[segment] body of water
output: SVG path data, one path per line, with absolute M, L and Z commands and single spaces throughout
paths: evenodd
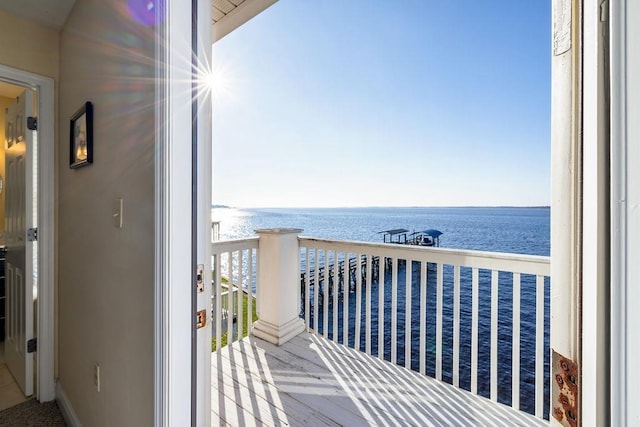
M 300 209 L 213 209 L 214 220 L 220 221 L 221 240 L 253 236 L 255 229 L 283 227 L 302 228 L 304 236 L 375 242 L 382 242 L 382 236 L 378 231 L 403 227 L 412 231 L 434 228 L 443 232 L 440 241 L 440 247 L 548 256 L 550 252 L 550 209 L 546 207 L 516 208 L 512 207 L 472 208 L 402 208 Z M 535 276 L 522 275 L 521 281 L 521 334 L 520 405 L 523 410 L 534 413 L 535 321 Z M 498 401 L 511 404 L 512 310 L 511 273 L 500 273 L 498 335 Z M 481 270 L 479 293 L 479 370 L 478 393 L 488 398 L 490 387 L 490 372 L 489 359 L 491 291 L 489 271 Z M 471 365 L 471 270 L 462 268 L 460 290 L 460 387 L 470 389 Z M 445 265 L 443 295 L 443 336 L 442 375 L 444 381 L 451 383 L 453 374 L 453 268 Z M 435 377 L 436 274 L 427 274 L 427 374 Z M 417 371 L 419 367 L 419 301 L 420 265 L 412 265 L 411 283 L 412 353 L 411 368 Z M 383 323 L 385 332 L 384 358 L 390 361 L 391 345 L 391 310 L 386 307 L 384 319 L 378 319 L 378 285 L 372 287 L 372 343 L 373 355 L 377 355 L 378 326 Z M 406 263 L 399 263 L 397 291 L 398 307 L 398 364 L 404 364 L 405 275 Z M 321 300 L 312 326 L 320 333 L 324 330 L 323 315 L 327 309 L 329 338 L 333 338 L 333 304 L 324 307 Z M 355 318 L 355 297 L 352 292 L 349 296 L 349 346 L 354 346 L 354 325 L 359 321 L 364 332 L 364 317 Z M 384 301 L 391 301 L 391 271 L 387 268 L 384 272 Z M 549 324 L 549 296 L 550 284 L 547 279 L 545 286 L 545 320 Z M 549 366 L 549 327 L 545 331 L 545 366 Z M 549 376 L 545 380 L 545 413 L 548 413 Z M 342 337 L 342 301 L 337 306 L 339 321 L 339 337 Z M 364 336 L 360 346 L 364 349 Z
M 441 247 L 548 256 L 550 252 L 550 209 L 546 207 L 491 207 L 433 208 L 418 207 L 414 208 L 293 208 L 247 209 L 213 208 L 213 219 L 220 222 L 221 239 L 243 238 L 254 235 L 254 229 L 279 227 L 302 228 L 304 236 L 360 241 L 381 242 L 382 236 L 379 231 L 398 228 L 404 228 L 415 231 L 433 228 L 443 232 L 440 241 Z

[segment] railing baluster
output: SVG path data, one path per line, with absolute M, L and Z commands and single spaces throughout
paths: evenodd
M 318 312 L 320 291 L 319 276 L 319 250 L 316 246 L 314 249 L 314 298 L 313 307 L 314 305 L 313 319 L 314 333 L 317 334 L 318 330 L 319 321 Z
M 215 296 L 214 300 L 215 304 L 215 323 L 216 349 L 221 348 L 222 344 L 221 340 L 222 318 L 222 307 L 221 303 L 222 295 L 222 285 L 221 262 L 221 255 L 214 255 L 215 288 L 214 290 Z
M 392 263 L 392 285 L 391 308 L 392 309 L 391 316 L 391 362 L 396 365 L 397 362 L 397 332 L 398 300 L 397 296 L 398 290 L 398 258 L 394 257 Z
M 349 327 L 348 329 L 349 321 L 349 313 L 348 309 L 350 285 L 350 276 L 349 253 L 345 252 L 344 254 L 343 269 L 343 290 L 342 294 L 343 298 L 343 344 L 348 346 L 349 342 L 348 338 L 349 334 Z
M 229 283 L 228 284 L 227 311 L 227 342 L 229 343 L 233 342 L 233 317 L 234 313 L 233 294 L 234 281 L 233 274 L 233 252 L 228 252 L 227 260 L 228 260 L 227 270 Z
M 253 265 L 256 260 L 254 256 L 254 250 L 251 248 L 248 249 L 247 272 L 247 317 L 246 321 L 248 334 L 250 334 L 253 323 Z
M 384 359 L 384 289 L 384 281 L 385 259 L 384 255 L 379 257 L 378 268 L 379 277 L 378 284 L 378 358 L 385 360 Z
M 491 378 L 490 383 L 490 399 L 497 402 L 498 394 L 498 300 L 499 272 L 495 270 L 492 270 L 491 281 L 491 340 L 490 373 Z
M 239 265 L 239 273 L 238 282 L 239 286 L 238 293 L 238 318 L 237 325 L 238 331 L 237 330 L 238 341 L 244 338 L 243 330 L 244 320 L 243 316 L 244 296 L 244 256 L 244 250 L 240 250 L 239 253 L 238 263 Z M 247 316 L 250 317 L 250 312 L 247 312 Z
M 365 352 L 370 355 L 372 354 L 372 315 L 371 311 L 372 293 L 372 255 L 368 254 L 366 257 L 366 268 L 365 272 L 366 276 L 365 301 Z
M 332 275 L 333 279 L 332 284 L 333 284 L 332 293 L 332 338 L 336 343 L 339 342 L 338 329 L 338 300 L 339 292 L 338 261 L 338 251 L 334 249 L 333 254 L 333 271 Z
M 305 263 L 304 286 L 305 291 L 304 304 L 305 321 L 306 327 L 306 331 L 309 332 L 310 330 L 310 267 L 310 248 L 306 246 L 305 251 Z
M 259 279 L 259 266 L 258 261 L 259 251 L 257 245 L 255 248 L 255 269 L 256 285 L 256 289 L 254 295 L 255 301 L 259 301 L 261 289 Z M 256 304 L 256 310 L 257 308 L 257 302 Z M 259 313 L 257 313 L 258 315 L 259 317 Z
M 477 268 L 473 268 L 472 273 L 472 326 L 471 349 L 471 391 L 473 394 L 477 394 L 478 373 L 478 313 L 479 283 L 479 271 Z
M 405 290 L 406 294 L 405 301 L 405 359 L 404 367 L 411 368 L 411 362 L 412 344 L 411 340 L 412 336 L 411 330 L 412 316 L 412 277 L 412 260 L 408 259 L 406 260 L 405 283 Z
M 359 252 L 355 257 L 356 285 L 356 291 L 355 295 L 356 301 L 355 326 L 354 337 L 354 348 L 357 350 L 361 350 L 360 342 L 361 340 L 361 330 L 362 308 L 361 300 L 362 292 L 362 279 L 361 275 L 362 271 L 362 256 Z
M 513 273 L 513 312 L 512 347 L 512 407 L 519 410 L 520 404 L 520 292 L 520 273 Z
M 324 266 L 323 271 L 323 337 L 328 339 L 328 326 L 329 318 L 328 314 L 329 300 L 329 290 L 328 277 L 329 263 L 328 250 L 324 248 L 323 253 L 323 261 Z
M 443 324 L 442 320 L 443 308 L 443 263 L 437 263 L 437 295 L 436 299 L 437 303 L 436 312 L 436 379 L 442 380 L 442 334 Z
M 426 327 L 427 309 L 427 281 L 428 263 L 423 261 L 420 265 L 420 306 L 420 336 L 419 334 L 420 345 L 419 349 L 420 353 L 420 364 L 419 371 L 422 375 L 426 373 L 426 339 L 427 331 Z
M 460 265 L 454 265 L 454 289 L 453 330 L 453 384 L 455 387 L 459 387 L 459 366 L 460 344 Z
M 544 301 L 545 293 L 544 276 L 538 275 L 536 278 L 536 346 L 535 379 L 535 416 L 543 418 L 544 402 L 544 332 L 545 312 Z

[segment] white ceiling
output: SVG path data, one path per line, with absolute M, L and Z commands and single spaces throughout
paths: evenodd
M 29 20 L 54 29 L 61 29 L 75 1 L 76 0 L 0 0 L 0 9 L 10 14 L 26 20 Z
M 214 43 L 244 24 L 251 19 L 275 3 L 278 0 L 212 0 L 213 41 Z

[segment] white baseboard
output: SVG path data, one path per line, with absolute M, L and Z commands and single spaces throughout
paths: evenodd
M 56 384 L 56 401 L 65 421 L 68 426 L 73 427 L 81 427 L 81 424 L 71 405 L 71 404 L 62 387 L 61 383 L 58 381 Z

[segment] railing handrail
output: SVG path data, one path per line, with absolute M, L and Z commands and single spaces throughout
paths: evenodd
M 301 247 L 309 246 L 351 253 L 363 253 L 375 256 L 385 256 L 391 253 L 397 258 L 434 263 L 450 264 L 489 270 L 508 271 L 516 271 L 523 274 L 550 276 L 550 257 L 544 256 L 470 250 L 426 247 L 388 243 L 380 243 L 339 240 L 301 236 L 299 240 Z
M 256 237 L 237 239 L 225 240 L 212 242 L 212 255 L 216 255 L 224 253 L 247 249 L 258 248 L 259 243 L 259 239 L 256 235 Z

